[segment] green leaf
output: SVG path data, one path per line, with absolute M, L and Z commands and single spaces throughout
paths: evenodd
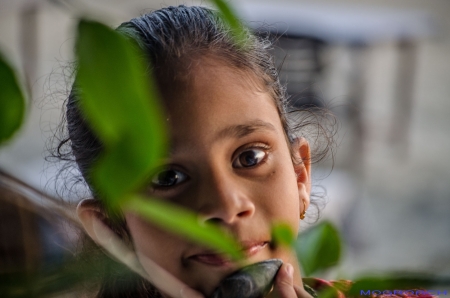
M 271 233 L 272 235 L 272 239 L 276 246 L 277 245 L 281 245 L 285 246 L 290 247 L 295 243 L 296 238 L 292 230 L 288 224 L 283 223 L 279 223 L 274 225 L 273 225 Z
M 163 228 L 178 235 L 182 236 L 190 240 L 216 250 L 221 253 L 227 254 L 233 259 L 238 260 L 242 258 L 242 253 L 239 244 L 230 236 L 217 226 L 210 224 L 200 222 L 197 214 L 175 205 L 158 199 L 145 198 L 138 196 L 132 196 L 123 207 L 134 212 L 146 219 Z
M 0 53 L 0 80 L 1 84 L 0 93 L 0 144 L 1 144 L 11 138 L 21 125 L 23 121 L 25 110 L 25 99 L 17 80 L 13 69 L 6 61 Z
M 341 240 L 338 231 L 330 222 L 325 221 L 300 234 L 296 247 L 297 255 L 306 276 L 309 276 L 315 272 L 329 268 L 337 264 L 340 258 L 341 252 Z
M 228 5 L 225 1 L 221 0 L 211 0 L 215 5 L 223 18 L 229 26 L 233 35 L 236 40 L 237 44 L 241 44 L 245 39 L 245 33 L 244 29 L 236 15 L 231 6 Z
M 94 167 L 91 174 L 94 185 L 108 202 L 110 207 L 117 207 L 126 195 L 140 187 L 144 183 L 156 161 L 163 157 L 166 151 L 167 141 L 167 131 L 163 118 L 163 111 L 159 104 L 157 90 L 147 69 L 149 61 L 143 59 L 144 55 L 137 46 L 120 34 L 104 25 L 93 21 L 81 20 L 78 26 L 78 35 L 76 45 L 76 50 L 78 61 L 78 70 L 76 80 L 77 91 L 80 99 L 80 106 L 88 121 L 104 146 L 104 154 Z

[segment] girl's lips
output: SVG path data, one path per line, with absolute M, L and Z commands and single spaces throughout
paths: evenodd
M 222 256 L 218 254 L 199 254 L 191 257 L 189 258 L 191 259 L 198 262 L 213 266 L 229 266 L 231 265 L 231 261 L 229 259 Z
M 247 258 L 249 258 L 257 253 L 261 250 L 266 247 L 269 242 L 265 241 L 265 242 L 254 243 L 246 246 L 244 244 L 244 247 L 243 251 Z
M 205 264 L 213 266 L 231 266 L 232 262 L 230 259 L 220 254 L 210 253 L 199 253 L 201 254 L 196 254 L 189 257 L 189 259 Z M 255 242 L 242 245 L 243 247 L 243 252 L 247 259 L 256 254 L 265 247 L 267 246 L 268 242 L 264 241 L 265 242 L 259 242 L 255 243 Z

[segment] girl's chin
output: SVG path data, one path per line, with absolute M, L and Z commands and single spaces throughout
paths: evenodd
M 215 267 L 215 270 L 211 270 L 211 268 L 206 268 L 201 268 L 201 269 L 205 269 L 200 271 L 199 273 L 200 269 L 194 273 L 196 274 L 195 282 L 186 283 L 189 285 L 195 290 L 201 293 L 206 297 L 209 297 L 214 291 L 223 279 L 230 275 L 231 273 L 235 271 L 234 269 L 226 270 L 216 270 L 219 268 Z

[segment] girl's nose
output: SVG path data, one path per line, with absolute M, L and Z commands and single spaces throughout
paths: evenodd
M 255 212 L 255 204 L 244 190 L 245 186 L 237 180 L 239 178 L 226 177 L 227 175 L 211 175 L 207 182 L 203 186 L 203 190 L 200 195 L 202 196 L 202 205 L 199 210 L 201 222 L 206 222 L 207 221 L 228 225 L 234 224 L 241 220 L 251 218 Z

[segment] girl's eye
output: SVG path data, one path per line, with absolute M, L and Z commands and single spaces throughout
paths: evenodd
M 233 163 L 233 167 L 237 168 L 250 167 L 255 166 L 261 162 L 262 161 L 263 161 L 267 154 L 264 150 L 258 149 L 253 149 L 242 152 L 238 157 Z
M 154 175 L 151 181 L 152 185 L 157 188 L 160 187 L 162 188 L 167 187 L 171 187 L 184 181 L 187 179 L 187 175 L 179 171 L 171 169 L 167 169 L 169 170 L 163 170 L 159 172 Z

